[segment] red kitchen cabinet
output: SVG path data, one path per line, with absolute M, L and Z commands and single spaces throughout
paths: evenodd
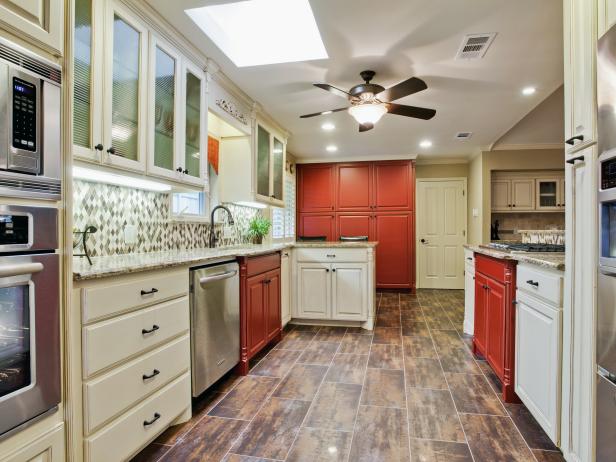
M 357 236 L 368 236 L 370 240 L 375 240 L 373 226 L 374 214 L 368 213 L 338 213 L 336 220 L 336 238 L 338 239 L 342 236 L 352 237 Z
M 300 213 L 298 219 L 298 236 L 305 236 L 309 237 L 320 236 L 326 236 L 326 240 L 329 241 L 335 240 L 335 214 L 322 214 Z
M 475 313 L 473 347 L 473 352 L 484 357 L 502 383 L 502 395 L 505 402 L 520 402 L 514 390 L 515 352 L 515 310 L 514 303 L 515 291 L 516 261 L 497 259 L 480 254 L 475 254 L 476 269 L 475 274 Z
M 238 366 L 238 373 L 245 376 L 249 370 L 249 360 L 257 354 L 270 343 L 281 341 L 281 309 L 280 252 L 254 257 L 238 257 L 240 268 L 240 362 Z
M 372 163 L 364 163 L 338 164 L 337 169 L 336 211 L 370 211 L 373 207 L 373 201 L 372 192 L 373 188 L 372 173 Z
M 414 196 L 415 184 L 413 163 L 407 161 L 388 161 L 374 163 L 374 199 L 373 204 L 378 211 L 393 210 L 414 210 Z
M 298 166 L 298 211 L 303 212 L 330 212 L 335 210 L 335 177 L 336 175 L 335 166 L 331 164 L 306 164 Z
M 412 213 L 388 213 L 378 213 L 374 215 L 374 240 L 379 241 L 376 250 L 376 282 L 378 287 L 387 288 L 414 289 L 414 218 Z

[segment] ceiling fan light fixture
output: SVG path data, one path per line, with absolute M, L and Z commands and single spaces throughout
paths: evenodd
M 361 104 L 352 106 L 348 109 L 349 114 L 353 116 L 360 125 L 369 124 L 375 125 L 387 111 L 385 104 L 379 103 L 369 103 L 365 104 Z

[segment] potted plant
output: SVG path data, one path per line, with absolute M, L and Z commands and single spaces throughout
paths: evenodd
M 250 220 L 247 235 L 252 239 L 255 244 L 261 244 L 264 236 L 268 234 L 271 227 L 271 223 L 269 219 L 265 218 L 260 215 L 257 215 Z

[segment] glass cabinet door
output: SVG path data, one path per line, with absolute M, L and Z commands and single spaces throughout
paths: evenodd
M 273 140 L 272 157 L 272 167 L 273 185 L 272 198 L 283 201 L 284 175 L 284 156 L 284 144 L 274 136 Z
M 187 66 L 184 76 L 185 112 L 184 153 L 183 167 L 184 181 L 196 184 L 205 184 L 205 176 L 203 170 L 204 163 L 207 162 L 206 151 L 206 141 L 204 87 L 204 77 L 202 72 L 197 69 L 193 69 L 192 66 Z
M 537 208 L 542 209 L 551 209 L 559 207 L 559 192 L 558 190 L 559 180 L 544 179 L 539 179 L 537 182 Z
M 270 133 L 259 124 L 257 128 L 257 194 L 266 197 L 270 197 Z

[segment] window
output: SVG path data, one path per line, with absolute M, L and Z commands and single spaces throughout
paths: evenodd
M 207 212 L 207 206 L 206 208 L 207 199 L 205 193 L 201 192 L 184 192 L 172 194 L 171 206 L 171 210 L 173 218 L 192 219 L 196 218 L 201 219 L 205 219 Z
M 296 209 L 295 198 L 295 176 L 285 171 L 285 182 L 284 184 L 285 192 L 284 196 L 285 208 L 281 208 L 273 207 L 272 212 L 272 235 L 273 239 L 295 239 L 295 213 Z

